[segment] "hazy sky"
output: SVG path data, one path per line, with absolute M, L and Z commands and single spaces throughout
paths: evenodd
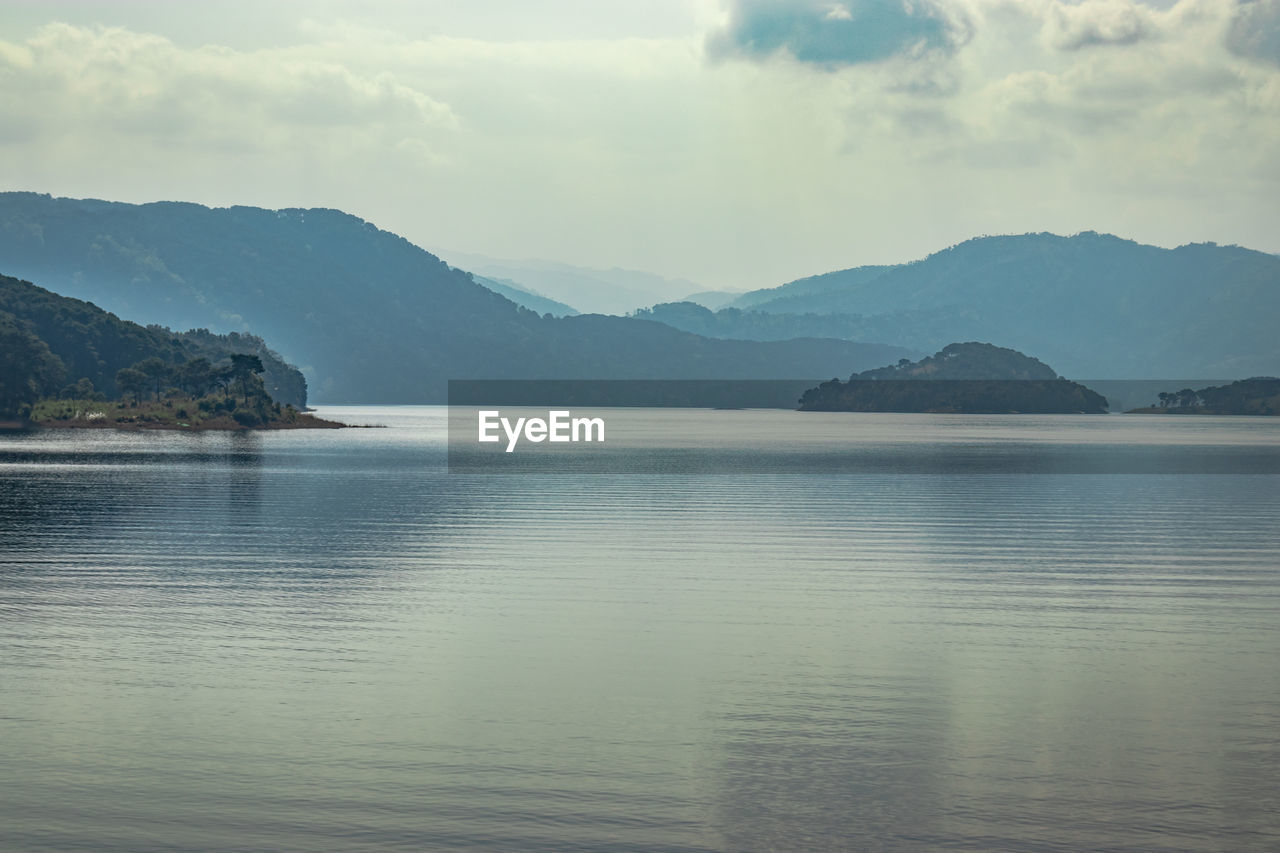
M 205 203 L 342 208 L 430 248 L 643 269 L 735 289 L 776 284 L 795 277 L 865 263 L 904 261 L 979 234 L 1098 230 L 1163 245 L 1209 240 L 1280 252 L 1280 0 L 1185 0 L 1152 4 L 1122 0 L 863 0 L 780 2 L 776 0 L 500 0 L 496 2 L 11 2 L 0 5 L 0 188 L 135 201 L 178 199 Z

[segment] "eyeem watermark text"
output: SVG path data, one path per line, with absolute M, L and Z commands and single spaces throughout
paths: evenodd
M 505 452 L 512 453 L 521 438 L 534 443 L 549 441 L 554 443 L 567 442 L 604 442 L 604 418 L 574 418 L 569 410 L 549 410 L 547 419 L 517 417 L 514 424 L 497 410 L 480 410 L 478 414 L 478 441 L 482 443 L 494 443 L 502 440 L 499 430 L 504 433 L 507 441 Z

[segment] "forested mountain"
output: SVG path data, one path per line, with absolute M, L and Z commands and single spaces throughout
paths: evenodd
M 890 362 L 910 353 L 900 348 L 833 340 L 798 340 L 763 343 L 708 339 L 643 320 L 593 315 L 550 319 L 520 307 L 409 242 L 350 215 L 335 210 L 268 210 L 246 207 L 213 209 L 194 204 L 168 202 L 140 205 L 54 198 L 30 193 L 0 193 L 0 268 L 145 322 L 260 333 L 311 378 L 312 397 L 333 402 L 423 402 L 443 399 L 449 378 L 801 378 Z
M 219 336 L 203 329 L 179 333 L 154 325 L 145 327 L 122 319 L 87 302 L 59 295 L 25 281 L 0 274 L 0 322 L 5 358 L 0 368 L 0 384 L 7 388 L 34 381 L 38 395 L 57 395 L 63 386 L 87 378 L 95 390 L 113 399 L 121 396 L 115 380 L 117 371 L 153 357 L 174 365 L 202 357 L 215 364 L 234 354 L 256 355 L 263 361 L 265 388 L 277 402 L 303 408 L 306 404 L 306 381 L 297 369 L 286 363 L 259 338 L 238 332 Z
M 1280 257 L 1238 247 L 1199 243 L 1168 250 L 1089 231 L 1071 237 L 1042 234 L 977 238 L 912 263 L 886 267 L 860 267 L 799 280 L 778 288 L 744 294 L 733 305 L 781 316 L 769 334 L 783 336 L 813 329 L 811 314 L 839 314 L 851 334 L 929 351 L 949 341 L 972 339 L 994 340 L 1039 354 L 1070 376 L 1141 378 L 1180 375 L 1228 377 L 1280 372 L 1280 336 L 1275 333 L 1275 318 L 1280 315 Z M 713 323 L 739 327 L 734 334 L 749 333 L 764 322 L 719 312 Z M 698 323 L 676 321 L 683 329 L 711 328 L 705 317 Z

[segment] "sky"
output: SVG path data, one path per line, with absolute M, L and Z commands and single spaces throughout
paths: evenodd
M 502 0 L 466 2 L 46 2 L 0 3 L 0 188 L 127 201 L 186 200 L 215 206 L 338 207 L 430 249 L 653 271 L 715 288 L 743 290 L 861 264 L 903 262 L 983 234 L 1102 231 L 1162 246 L 1209 241 L 1280 251 L 1280 0 L 1180 0 L 1173 2 L 1026 0 Z

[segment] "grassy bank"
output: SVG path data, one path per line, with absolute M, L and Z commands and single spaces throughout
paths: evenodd
M 34 425 L 51 428 L 169 429 L 190 431 L 259 429 L 266 430 L 291 429 L 341 428 L 346 425 L 300 412 L 291 406 L 237 406 L 234 400 L 206 397 L 198 400 L 183 398 L 141 402 L 101 401 L 89 399 L 44 399 L 35 404 L 29 417 Z

